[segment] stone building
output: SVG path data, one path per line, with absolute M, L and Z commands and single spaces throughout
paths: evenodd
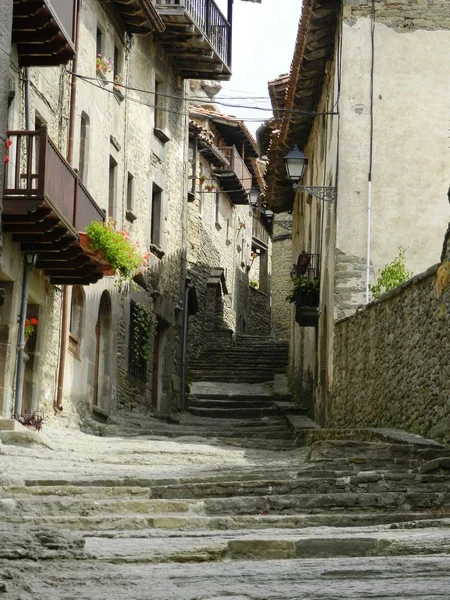
M 291 375 L 297 391 L 315 405 L 316 418 L 325 423 L 326 404 L 333 377 L 332 360 L 334 321 L 353 312 L 358 305 L 369 300 L 368 286 L 379 274 L 381 269 L 398 255 L 400 248 L 406 248 L 406 266 L 416 274 L 432 263 L 439 250 L 443 221 L 448 220 L 448 206 L 442 200 L 448 188 L 449 144 L 443 123 L 447 117 L 446 86 L 450 70 L 446 47 L 450 35 L 447 5 L 441 0 L 431 0 L 426 3 L 398 3 L 393 1 L 305 0 L 297 40 L 281 111 L 265 130 L 263 150 L 269 157 L 266 202 L 275 213 L 292 212 L 292 264 L 296 264 L 303 251 L 310 256 L 310 263 L 296 272 L 303 292 L 298 292 L 296 305 L 291 317 Z M 310 161 L 297 191 L 287 176 L 284 158 L 296 145 Z M 273 109 L 280 108 L 278 98 Z M 306 295 L 307 283 L 312 288 Z
M 201 16 L 194 3 L 173 5 L 172 0 L 133 0 L 129 2 L 85 0 L 62 3 L 51 0 L 39 0 L 33 3 L 14 3 L 11 55 L 8 126 L 9 148 L 4 194 L 4 251 L 0 260 L 0 274 L 6 299 L 0 308 L 1 326 L 0 353 L 0 416 L 10 416 L 13 411 L 17 365 L 24 365 L 22 414 L 37 409 L 75 419 L 90 409 L 103 418 L 116 408 L 151 407 L 166 414 L 181 404 L 181 358 L 185 291 L 187 282 L 188 197 L 188 79 L 229 79 L 231 54 L 231 25 L 212 1 L 210 19 Z M 151 254 L 148 266 L 131 282 L 119 286 L 117 278 L 105 275 L 100 262 L 81 244 L 79 233 L 91 222 L 113 219 L 117 228 Z M 139 314 L 154 312 L 157 327 L 150 359 L 135 353 L 136 333 L 143 336 Z M 39 321 L 22 350 L 27 362 L 18 361 L 16 348 L 21 345 L 17 315 Z M 24 258 L 36 261 L 27 267 Z
M 190 356 L 196 359 L 208 345 L 222 335 L 227 340 L 236 332 L 260 335 L 270 335 L 270 263 L 271 243 L 269 234 L 270 224 L 265 213 L 260 211 L 259 198 L 264 189 L 264 182 L 255 141 L 243 122 L 218 112 L 212 105 L 190 107 L 190 179 L 188 219 L 188 250 L 187 257 L 190 276 L 195 283 L 198 302 L 198 313 L 191 319 L 189 333 Z

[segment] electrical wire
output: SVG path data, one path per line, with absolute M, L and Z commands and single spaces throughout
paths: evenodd
M 186 108 L 184 111 L 172 109 L 149 102 L 134 98 L 128 95 L 123 95 L 130 101 L 153 108 L 166 112 L 183 115 L 190 114 Z M 324 112 L 302 111 L 295 109 L 281 109 L 289 115 L 296 116 L 300 119 L 307 117 L 313 118 L 320 115 L 335 115 L 338 113 L 333 110 Z M 115 90 L 110 90 L 102 86 L 98 78 L 86 76 L 76 73 L 66 69 L 67 73 L 80 79 L 108 93 L 116 94 Z M 191 102 L 206 101 L 202 98 L 158 93 L 158 96 L 171 99 L 181 100 L 185 102 Z M 255 106 L 221 103 L 226 107 L 241 108 L 247 110 L 261 110 L 273 113 L 272 109 Z M 154 95 L 154 91 L 138 88 L 131 86 L 127 86 L 120 84 L 121 89 L 129 91 L 133 91 L 146 94 Z M 268 120 L 267 118 L 261 119 L 254 117 L 238 117 L 234 117 L 237 121 L 250 122 L 264 122 Z M 221 104 L 220 102 L 215 101 L 215 104 Z M 192 110 L 195 112 L 195 105 Z M 220 116 L 219 112 L 216 116 Z

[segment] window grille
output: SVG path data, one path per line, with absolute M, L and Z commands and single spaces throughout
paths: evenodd
M 140 356 L 140 350 L 145 343 L 149 333 L 145 331 L 139 320 L 139 308 L 134 301 L 131 301 L 130 306 L 129 348 L 128 367 L 128 372 L 135 377 L 145 382 L 147 381 L 147 360 L 146 360 Z

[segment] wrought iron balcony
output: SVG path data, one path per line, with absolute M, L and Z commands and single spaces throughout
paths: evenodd
M 222 189 L 229 197 L 234 204 L 248 204 L 249 201 L 248 194 L 252 186 L 252 176 L 245 163 L 235 147 L 220 147 L 220 151 L 228 161 L 228 165 L 223 167 L 214 169 L 214 173 L 220 183 Z
M 75 36 L 77 0 L 14 0 L 13 7 L 13 17 L 12 42 L 17 45 L 20 64 L 24 66 L 54 66 L 66 63 L 74 57 L 75 53 L 74 40 Z
M 39 131 L 9 131 L 7 134 L 12 143 L 8 151 L 9 162 L 6 163 L 3 197 L 3 230 L 7 233 L 11 233 L 14 241 L 20 242 L 22 251 L 38 253 L 37 268 L 44 269 L 51 282 L 57 284 L 85 284 L 94 283 L 102 277 L 102 270 L 98 262 L 85 252 L 79 243 L 78 231 L 82 231 L 93 220 L 105 221 L 105 215 L 89 194 L 77 175 L 60 153 L 48 135 L 46 127 L 42 127 Z
M 159 39 L 165 47 L 168 54 L 173 54 L 176 59 L 176 66 L 181 72 L 182 78 L 197 79 L 228 80 L 231 75 L 231 25 L 213 0 L 156 0 L 156 7 L 165 25 L 165 31 L 159 34 Z

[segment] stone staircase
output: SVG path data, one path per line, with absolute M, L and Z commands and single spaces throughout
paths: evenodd
M 207 345 L 207 349 L 199 359 L 189 361 L 188 370 L 190 376 L 193 381 L 219 381 L 223 382 L 252 383 L 264 382 L 273 380 L 274 375 L 285 373 L 288 363 L 288 354 L 289 350 L 287 342 L 267 337 L 262 337 L 239 334 L 232 343 L 228 338 L 224 340 L 218 337 L 216 342 L 212 341 Z
M 381 569 L 376 559 L 397 557 L 395 564 L 405 573 L 405 558 L 450 554 L 450 450 L 415 436 L 387 434 L 392 441 L 318 440 L 308 448 L 279 453 L 267 452 L 249 467 L 222 468 L 194 476 L 160 477 L 102 477 L 101 463 L 96 476 L 74 478 L 60 473 L 53 479 L 31 478 L 12 485 L 3 480 L 0 491 L 0 575 L 8 573 L 7 589 L 16 594 L 25 578 L 32 598 L 39 597 L 44 581 L 57 582 L 57 593 L 48 598 L 79 597 L 76 590 L 82 590 L 85 597 L 174 599 L 199 598 L 314 598 L 281 582 L 272 595 L 265 595 L 273 580 L 284 581 L 287 572 L 304 573 L 325 559 L 357 560 L 353 563 L 327 563 L 338 574 L 328 580 L 337 598 L 369 597 L 364 595 L 352 596 L 356 569 L 365 564 L 361 578 Z M 229 431 L 239 427 L 234 419 L 192 417 L 200 435 L 220 426 Z M 309 558 L 308 566 L 285 566 L 285 561 L 302 561 Z M 348 597 L 340 588 L 350 568 Z M 328 431 L 329 438 L 339 437 L 339 432 Z M 211 595 L 200 595 L 206 585 Z M 315 435 L 324 437 L 326 432 L 319 430 Z M 151 443 L 143 437 L 140 446 Z M 177 586 L 168 586 L 174 576 Z M 320 575 L 314 585 L 320 587 Z M 248 429 L 261 427 L 248 424 Z M 385 564 L 387 579 L 391 577 Z

